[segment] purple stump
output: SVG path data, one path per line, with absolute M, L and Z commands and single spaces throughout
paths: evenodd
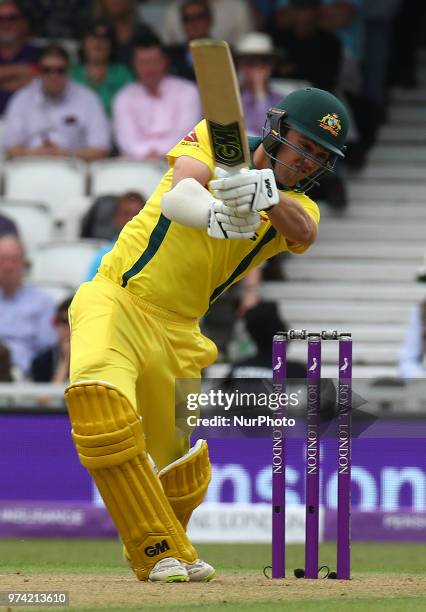
M 321 376 L 321 334 L 312 334 L 308 335 L 307 380 L 307 429 L 306 452 L 306 521 L 305 544 L 305 577 L 311 579 L 318 579 L 319 539 L 319 490 L 320 468 L 320 398 Z
M 337 579 L 350 579 L 350 515 L 351 493 L 351 420 L 352 398 L 352 340 L 349 334 L 341 334 L 339 341 L 339 373 L 338 396 L 338 491 L 337 514 Z
M 272 578 L 285 578 L 285 447 L 284 428 L 274 426 L 272 430 L 272 550 Z M 272 376 L 274 393 L 281 393 L 285 392 L 287 336 L 287 332 L 279 332 L 273 337 Z M 274 412 L 274 418 L 284 417 L 284 407 Z

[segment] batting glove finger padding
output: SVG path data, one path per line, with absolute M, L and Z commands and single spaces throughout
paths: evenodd
M 224 170 L 219 168 L 215 171 L 218 178 L 210 181 L 209 187 L 214 190 L 218 198 L 230 206 L 238 207 L 242 205 L 246 206 L 248 198 L 251 197 L 250 207 L 252 211 L 267 211 L 279 202 L 279 193 L 276 184 L 274 175 L 272 169 L 252 170 L 242 169 L 237 174 L 224 176 Z
M 236 187 L 232 188 L 218 189 L 214 189 L 216 196 L 220 199 L 226 200 L 233 199 L 237 199 L 241 198 L 245 196 L 253 198 L 256 193 L 256 185 L 251 182 L 250 184 Z M 210 187 L 213 187 L 212 183 L 215 182 L 211 180 Z
M 231 216 L 221 213 L 216 213 L 216 218 L 219 223 L 223 224 L 225 223 L 232 226 L 242 227 L 255 226 L 257 227 L 260 221 L 258 213 L 251 213 L 246 217 L 239 217 Z
M 245 204 L 247 205 L 235 207 L 221 201 L 216 200 L 214 204 L 213 203 L 213 208 L 215 213 L 221 213 L 235 217 L 246 218 L 251 212 L 250 204 Z
M 222 213 L 216 213 L 213 206 L 210 212 L 209 223 L 207 231 L 208 235 L 214 238 L 223 239 L 249 239 L 253 237 L 256 230 L 260 223 L 260 217 L 258 213 L 251 213 L 246 218 L 242 218 L 235 216 L 226 215 Z

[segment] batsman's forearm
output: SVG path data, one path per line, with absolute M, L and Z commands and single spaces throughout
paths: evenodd
M 317 225 L 310 215 L 306 212 L 303 206 L 286 195 L 281 193 L 280 196 L 280 203 L 268 211 L 268 217 L 275 228 L 288 240 L 295 243 L 311 244 L 316 241 L 317 233 Z

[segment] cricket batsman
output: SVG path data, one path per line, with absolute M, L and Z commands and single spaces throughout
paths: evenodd
M 206 122 L 202 121 L 168 153 L 169 169 L 142 211 L 125 226 L 111 252 L 104 257 L 95 279 L 79 287 L 69 311 L 72 331 L 70 384 L 65 393 L 72 426 L 72 436 L 81 462 L 92 475 L 123 542 L 130 565 L 139 580 L 166 582 L 208 581 L 216 574 L 212 566 L 199 558 L 185 531 L 193 510 L 203 501 L 211 478 L 207 442 L 199 439 L 191 449 L 188 433 L 175 426 L 175 383 L 177 379 L 200 379 L 202 369 L 214 363 L 218 351 L 212 341 L 201 334 L 198 321 L 221 294 L 265 260 L 283 251 L 301 254 L 316 240 L 320 209 L 305 192 L 344 155 L 344 144 L 348 129 L 348 115 L 342 103 L 332 94 L 312 87 L 294 91 L 268 112 L 263 137 L 249 140 L 253 166 L 230 176 L 222 169 L 215 170 Z

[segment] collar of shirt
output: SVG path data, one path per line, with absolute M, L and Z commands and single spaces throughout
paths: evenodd
M 162 98 L 165 94 L 167 90 L 169 83 L 169 78 L 165 75 L 158 86 L 156 95 L 151 92 L 142 82 L 139 81 L 135 84 L 139 85 L 144 94 L 149 97 L 157 99 Z
M 68 80 L 62 94 L 55 97 L 46 96 L 42 87 L 42 83 L 41 79 L 36 79 L 33 81 L 34 93 L 34 97 L 35 103 L 41 106 L 44 105 L 54 105 L 66 102 L 69 99 L 72 92 L 72 83 Z
M 4 290 L 0 286 L 0 299 L 6 301 L 12 302 L 13 300 L 17 300 L 20 296 L 23 290 L 23 286 L 22 285 L 18 287 L 10 294 L 5 294 Z

